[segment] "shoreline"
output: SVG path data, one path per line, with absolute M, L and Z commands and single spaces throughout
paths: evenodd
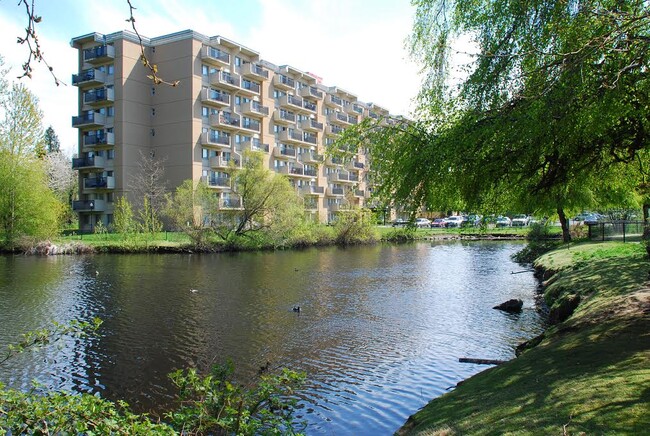
M 395 435 L 417 434 L 421 432 L 432 435 L 477 434 L 487 433 L 504 434 L 602 433 L 639 434 L 650 426 L 650 414 L 644 394 L 650 387 L 650 378 L 646 374 L 650 356 L 650 282 L 647 271 L 650 264 L 644 249 L 633 243 L 614 245 L 619 243 L 593 244 L 586 243 L 567 250 L 555 250 L 538 258 L 534 265 L 549 311 L 550 324 L 542 334 L 521 344 L 516 349 L 516 357 L 500 365 L 492 367 L 462 381 L 451 391 L 432 400 L 419 411 L 410 416 Z M 621 276 L 620 266 L 629 266 L 628 274 Z M 626 410 L 613 406 L 625 402 Z M 593 275 L 594 270 L 601 271 L 601 276 Z M 616 248 L 625 253 L 616 254 Z

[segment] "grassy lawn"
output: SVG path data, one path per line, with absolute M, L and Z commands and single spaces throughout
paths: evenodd
M 550 303 L 567 293 L 580 294 L 582 301 L 572 316 L 564 322 L 548 329 L 542 342 L 508 363 L 487 370 L 467 380 L 452 392 L 434 400 L 412 418 L 402 430 L 402 434 L 585 434 L 646 434 L 650 426 L 650 301 L 650 288 L 647 282 L 650 263 L 642 246 L 636 243 L 587 243 L 551 252 L 538 259 L 537 266 L 557 271 L 546 288 L 545 295 Z

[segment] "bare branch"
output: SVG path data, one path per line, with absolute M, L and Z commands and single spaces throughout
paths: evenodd
M 158 75 L 158 70 L 157 65 L 151 63 L 145 53 L 144 45 L 141 37 L 136 27 L 135 22 L 134 14 L 133 13 L 136 8 L 132 5 L 131 0 L 127 0 L 130 10 L 130 17 L 126 21 L 131 23 L 132 28 L 138 38 L 141 50 L 141 54 L 140 59 L 143 65 L 144 66 L 151 71 L 151 74 L 147 76 L 150 79 L 157 85 L 162 84 L 168 85 L 174 87 L 178 86 L 180 82 L 178 80 L 170 82 L 163 79 Z
M 45 64 L 48 70 L 54 79 L 56 85 L 65 84 L 54 74 L 53 67 L 49 65 L 44 56 L 36 31 L 36 24 L 40 24 L 43 18 L 35 14 L 35 2 L 32 0 L 31 3 L 26 0 L 20 0 L 18 5 L 24 5 L 28 19 L 27 27 L 25 29 L 25 37 L 17 36 L 17 44 L 27 44 L 29 52 L 27 61 L 22 66 L 23 74 L 17 78 L 21 79 L 25 77 L 32 78 L 33 67 L 32 66 L 32 61 L 41 62 Z

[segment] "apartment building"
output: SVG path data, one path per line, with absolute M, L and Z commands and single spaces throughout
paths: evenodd
M 368 161 L 363 151 L 348 162 L 324 157 L 324 149 L 348 127 L 367 117 L 387 119 L 389 111 L 373 103 L 363 103 L 352 93 L 335 86 L 325 86 L 318 76 L 287 65 L 276 65 L 261 58 L 258 52 L 220 36 L 208 37 L 194 31 L 188 30 L 154 38 L 143 38 L 141 45 L 136 34 L 126 31 L 105 35 L 94 33 L 73 38 L 70 45 L 78 51 L 78 74 L 73 74 L 72 83 L 79 88 L 78 114 L 72 118 L 72 125 L 79 130 L 78 157 L 73 159 L 73 168 L 79 172 L 79 199 L 73 202 L 73 210 L 79 214 L 80 230 L 89 231 L 100 222 L 107 226 L 112 223 L 115 200 L 122 195 L 130 195 L 142 155 L 164 159 L 166 186 L 170 191 L 187 179 L 205 181 L 220 199 L 221 208 L 238 209 L 242 202 L 233 194 L 230 176 L 226 170 L 231 163 L 240 166 L 246 149 L 263 152 L 268 168 L 286 176 L 303 198 L 306 210 L 319 222 L 332 222 L 340 211 L 350 207 L 367 205 L 370 195 L 367 179 Z M 140 61 L 142 46 L 151 63 L 157 65 L 162 77 L 179 81 L 179 86 L 155 85 Z

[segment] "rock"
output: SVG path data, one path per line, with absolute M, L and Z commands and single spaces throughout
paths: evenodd
M 511 299 L 492 308 L 497 309 L 510 313 L 517 313 L 521 312 L 523 305 L 523 301 L 520 299 Z

